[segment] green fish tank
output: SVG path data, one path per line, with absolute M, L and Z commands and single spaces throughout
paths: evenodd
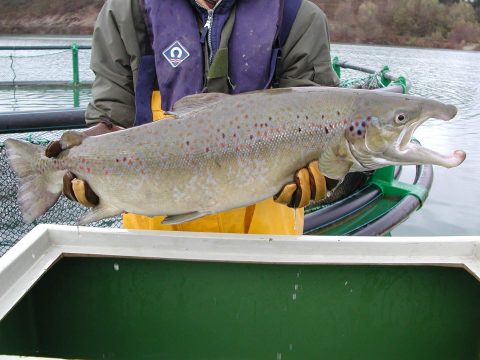
M 271 236 L 136 231 L 43 225 L 37 227 L 0 259 L 0 354 L 11 356 L 72 359 L 391 359 L 479 360 L 480 352 L 480 237 L 438 238 L 407 238 L 401 239 L 362 237 Z

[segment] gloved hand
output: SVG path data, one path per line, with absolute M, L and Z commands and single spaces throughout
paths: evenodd
M 63 177 L 63 192 L 66 197 L 73 201 L 76 201 L 87 207 L 92 207 L 98 204 L 99 198 L 85 181 L 77 179 L 75 175 L 72 172 L 68 171 Z M 61 153 L 62 149 L 59 139 L 54 141 L 50 142 L 45 151 L 45 155 L 48 157 L 57 157 Z
M 76 178 L 75 174 L 69 171 L 63 176 L 63 192 L 66 197 L 73 201 L 76 201 L 87 207 L 93 207 L 99 204 L 99 198 L 93 191 L 87 182 Z M 113 124 L 109 119 L 102 118 L 100 123 L 84 131 L 83 134 L 89 136 L 99 135 L 124 129 L 124 128 Z M 45 156 L 50 157 L 56 157 L 63 151 L 60 140 L 55 140 L 48 145 L 45 151 Z
M 66 197 L 73 201 L 76 201 L 87 207 L 93 207 L 99 204 L 99 198 L 93 191 L 90 187 L 87 182 L 77 179 L 75 175 L 69 171 L 63 176 L 63 192 Z
M 274 196 L 274 201 L 288 206 L 292 208 L 301 208 L 307 206 L 311 200 L 318 201 L 322 199 L 326 196 L 327 190 L 326 178 L 321 174 L 318 165 L 318 161 L 311 161 L 305 168 L 301 168 L 295 173 L 293 181 L 284 185 L 282 189 Z

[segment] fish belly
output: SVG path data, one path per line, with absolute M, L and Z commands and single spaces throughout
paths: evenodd
M 69 168 L 80 178 L 88 182 L 94 192 L 99 195 L 100 201 L 124 211 L 151 216 L 156 215 L 174 215 L 196 211 L 204 213 L 214 213 L 252 204 L 270 197 L 277 193 L 285 183 L 292 181 L 294 172 L 317 156 L 313 153 L 292 152 L 291 146 L 278 147 L 259 151 L 251 151 L 199 157 L 185 157 L 177 159 L 171 166 L 159 165 L 159 160 L 154 156 L 147 156 L 140 151 L 130 152 L 114 150 L 107 154 L 113 147 L 105 146 L 104 152 L 97 148 L 94 153 L 103 153 L 103 158 L 85 156 L 88 151 L 81 145 L 76 149 L 72 149 L 70 155 L 72 164 Z M 89 159 L 82 162 L 85 157 Z

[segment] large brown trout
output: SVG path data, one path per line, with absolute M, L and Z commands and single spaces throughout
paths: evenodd
M 291 181 L 296 170 L 317 159 L 321 172 L 327 177 L 341 180 L 349 172 L 371 170 L 394 164 L 432 164 L 448 167 L 455 167 L 462 163 L 467 155 L 458 149 L 450 156 L 444 156 L 410 141 L 416 128 L 430 117 L 450 121 L 456 114 L 456 107 L 436 101 L 412 96 L 373 91 L 331 88 L 310 87 L 306 88 L 276 89 L 234 95 L 214 94 L 202 94 L 185 97 L 175 105 L 171 118 L 138 127 L 94 137 L 84 137 L 81 133 L 70 131 L 63 134 L 61 141 L 63 150 L 56 159 L 45 157 L 43 147 L 11 139 L 6 141 L 7 156 L 20 181 L 18 200 L 23 212 L 24 221 L 30 223 L 49 209 L 57 200 L 62 191 L 62 178 L 67 169 L 88 183 L 100 199 L 99 204 L 78 221 L 83 224 L 126 212 L 148 215 L 168 215 L 163 223 L 180 223 L 206 215 L 252 204 L 275 195 L 284 184 Z

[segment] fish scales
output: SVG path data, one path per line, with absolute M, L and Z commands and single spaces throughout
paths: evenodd
M 386 155 L 385 144 L 396 141 L 406 133 L 406 128 L 394 128 L 391 118 L 399 108 L 417 118 L 439 114 L 444 117 L 451 117 L 452 108 L 432 100 L 355 90 L 324 88 L 297 88 L 268 90 L 237 95 L 203 94 L 184 98 L 175 106 L 173 118 L 118 132 L 81 139 L 80 144 L 62 152 L 57 159 L 40 158 L 32 165 L 35 171 L 42 174 L 63 172 L 69 170 L 88 183 L 100 199 L 99 207 L 81 221 L 91 221 L 125 211 L 147 215 L 176 215 L 194 212 L 203 215 L 248 205 L 270 197 L 277 193 L 284 184 L 291 181 L 296 170 L 313 160 L 319 160 L 320 170 L 327 176 L 340 179 L 353 169 L 368 170 L 384 166 L 390 160 L 379 158 L 381 149 Z M 15 146 L 9 145 L 9 150 L 15 171 Z M 61 181 L 57 180 L 54 186 L 60 186 Z M 70 135 L 64 135 L 66 144 Z
M 214 212 L 249 204 L 274 195 L 283 184 L 291 180 L 293 172 L 310 161 L 318 158 L 321 150 L 328 142 L 328 137 L 335 137 L 335 131 L 325 134 L 320 112 L 308 110 L 303 99 L 286 92 L 279 95 L 278 108 L 272 111 L 254 93 L 241 100 L 231 96 L 233 105 L 227 101 L 216 109 L 210 109 L 177 119 L 167 119 L 160 122 L 132 129 L 124 133 L 85 139 L 81 146 L 73 148 L 61 156 L 72 160 L 64 166 L 88 182 L 94 191 L 115 199 L 111 204 L 130 212 L 154 214 L 170 214 L 209 210 Z M 331 107 L 331 111 L 322 112 L 330 118 L 338 117 L 336 108 Z M 231 106 L 236 107 L 238 102 L 238 115 L 233 116 L 226 110 Z M 291 151 L 294 143 L 303 143 L 299 151 Z M 153 196 L 160 201 L 156 204 L 145 206 Z M 126 187 L 137 195 L 132 203 L 131 194 L 125 192 Z M 87 159 L 83 167 L 80 159 Z M 324 125 L 333 123 L 323 120 Z M 100 176 L 107 171 L 108 176 Z M 174 203 L 167 201 L 173 197 Z M 124 183 L 128 178 L 128 186 Z

